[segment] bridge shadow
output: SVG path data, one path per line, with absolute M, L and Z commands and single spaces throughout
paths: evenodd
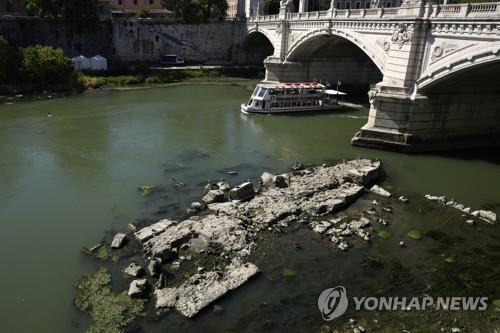
M 448 151 L 429 153 L 428 154 L 441 157 L 457 159 L 466 160 L 478 160 L 496 164 L 500 166 L 500 146 L 495 147 L 473 148 L 468 149 Z

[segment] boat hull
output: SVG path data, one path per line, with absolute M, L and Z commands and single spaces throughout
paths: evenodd
M 308 113 L 329 112 L 333 111 L 342 110 L 344 107 L 338 104 L 321 106 L 293 108 L 284 108 L 267 110 L 257 109 L 249 106 L 245 104 L 241 104 L 241 112 L 245 114 L 281 114 L 304 113 Z

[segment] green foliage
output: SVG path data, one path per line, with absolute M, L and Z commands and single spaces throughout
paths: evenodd
M 31 15 L 38 15 L 53 18 L 62 18 L 69 21 L 78 22 L 88 20 L 94 20 L 98 18 L 97 0 L 26 0 L 26 8 Z
M 226 16 L 228 6 L 226 0 L 178 0 L 174 1 L 162 0 L 162 6 L 173 12 L 175 17 L 184 19 L 185 23 L 201 23 L 216 20 L 223 20 Z
M 97 0 L 62 0 L 62 3 L 60 4 L 61 14 L 62 18 L 73 22 L 77 22 L 91 20 L 96 20 L 98 17 Z
M 55 48 L 48 46 L 37 45 L 32 47 L 21 48 L 22 60 L 22 70 L 27 79 L 33 82 L 36 82 L 44 84 L 49 83 L 68 83 L 73 77 L 73 72 L 70 59 L 65 55 L 62 49 Z
M 78 79 L 82 86 L 86 88 L 98 88 L 104 86 L 123 86 L 143 84 L 144 83 L 149 85 L 171 83 L 191 79 L 200 79 L 209 78 L 212 82 L 219 78 L 231 77 L 236 78 L 253 78 L 258 79 L 263 76 L 263 69 L 254 69 L 250 68 L 236 69 L 229 68 L 221 69 L 203 69 L 194 69 L 172 70 L 164 71 L 155 75 L 150 76 L 149 69 L 145 69 L 136 75 L 122 75 L 98 76 L 94 73 L 87 75 L 82 73 Z M 140 69 L 140 64 L 134 67 L 134 71 Z M 105 74 L 109 75 L 110 73 Z
M 17 80 L 18 72 L 20 64 L 20 58 L 18 50 L 7 42 L 7 41 L 4 37 L 0 35 L 0 84 L 5 83 L 10 83 Z
M 85 333 L 119 333 L 123 332 L 125 327 L 133 321 L 138 316 L 143 315 L 144 303 L 142 300 L 129 298 L 125 291 L 119 294 L 112 293 L 109 286 L 111 282 L 111 276 L 105 268 L 101 268 L 96 272 L 83 275 L 75 284 L 78 292 L 75 298 L 75 305 L 82 311 L 90 312 L 91 316 L 91 324 Z
M 149 12 L 146 8 L 142 7 L 136 14 L 136 17 L 141 18 L 146 18 L 150 16 L 149 13 Z
M 260 3 L 260 10 L 261 10 L 263 14 L 268 15 L 278 14 L 279 12 L 280 4 L 280 0 L 262 0 Z

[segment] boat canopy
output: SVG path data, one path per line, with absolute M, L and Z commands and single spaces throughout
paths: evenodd
M 326 89 L 324 92 L 329 95 L 346 95 L 346 93 L 342 92 L 332 89 Z
M 311 89 L 321 89 L 325 88 L 325 86 L 319 83 L 313 82 L 281 82 L 279 83 L 265 83 L 261 85 L 262 87 L 270 89 L 296 89 L 300 88 Z

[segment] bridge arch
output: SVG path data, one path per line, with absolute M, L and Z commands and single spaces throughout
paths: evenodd
M 332 29 L 316 29 L 303 34 L 296 39 L 290 47 L 286 55 L 286 60 L 293 61 L 304 48 L 306 48 L 322 37 L 337 37 L 349 41 L 366 54 L 370 60 L 374 63 L 382 74 L 384 73 L 385 56 L 382 56 L 381 53 L 385 53 L 380 46 L 371 44 L 370 42 L 363 40 L 363 38 L 357 34 L 350 31 L 339 30 L 331 28 Z
M 300 79 L 313 80 L 332 83 L 341 82 L 343 91 L 351 93 L 358 92 L 363 94 L 373 85 L 383 80 L 384 59 L 375 52 L 374 48 L 379 46 L 372 46 L 369 42 L 365 42 L 362 36 L 352 32 L 347 32 L 334 29 L 317 29 L 299 35 L 288 50 L 285 62 L 297 64 L 296 72 L 300 73 Z
M 455 54 L 453 54 L 442 59 L 431 65 L 421 76 L 417 81 L 417 86 L 419 89 L 428 90 L 444 81 L 451 79 L 456 76 L 462 75 L 465 72 L 473 71 L 477 69 L 481 69 L 486 65 L 491 65 L 500 63 L 500 44 L 481 46 L 474 48 L 467 48 Z
M 272 33 L 263 29 L 251 28 L 248 32 L 244 39 L 240 42 L 240 49 L 242 52 L 242 57 L 241 61 L 246 64 L 258 65 L 262 65 L 264 60 L 269 56 L 273 54 L 274 52 L 273 38 Z

